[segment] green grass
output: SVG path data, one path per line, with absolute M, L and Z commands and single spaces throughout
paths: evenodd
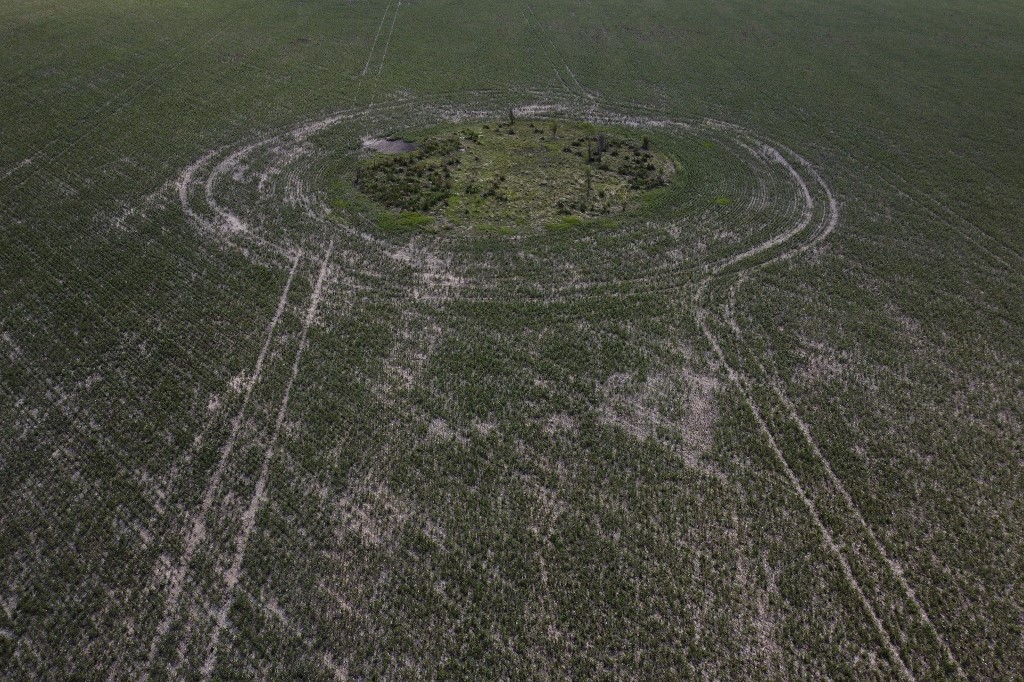
M 551 231 L 557 231 L 570 230 L 585 225 L 586 221 L 582 218 L 575 216 L 564 216 L 556 221 L 548 223 L 545 228 Z
M 649 149 L 649 138 L 638 136 L 635 131 L 618 134 L 590 124 L 554 119 L 550 121 L 518 118 L 514 123 L 493 121 L 417 135 L 415 131 L 403 131 L 405 136 L 419 140 L 419 150 L 400 154 L 373 154 L 359 161 L 354 172 L 338 169 L 330 187 L 337 208 L 357 206 L 346 197 L 355 191 L 387 207 L 427 211 L 447 225 L 467 227 L 477 224 L 496 224 L 528 230 L 560 216 L 592 217 L 633 211 L 649 191 L 668 186 L 676 173 L 675 164 L 663 154 Z M 353 174 L 356 179 L 349 188 L 342 179 Z
M 431 216 L 416 212 L 410 211 L 406 211 L 397 213 L 388 211 L 381 213 L 378 222 L 381 228 L 385 230 L 396 230 L 400 231 L 426 227 L 431 225 L 435 221 Z

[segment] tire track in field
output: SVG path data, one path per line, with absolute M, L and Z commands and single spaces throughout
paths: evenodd
M 382 72 L 385 65 L 388 51 L 391 40 L 397 20 L 398 15 L 402 5 L 401 0 L 397 4 L 391 27 L 384 45 L 381 60 L 377 73 L 378 77 Z
M 371 85 L 371 95 L 368 107 L 369 111 L 373 109 L 379 92 L 379 81 L 385 65 L 390 44 L 394 31 L 398 15 L 402 5 L 401 0 L 396 4 L 391 26 L 383 47 L 380 63 Z
M 813 217 L 814 203 L 806 182 L 790 163 L 775 147 L 762 143 L 759 152 L 764 155 L 770 160 L 786 169 L 798 188 L 804 203 L 798 222 L 788 230 L 773 236 L 767 240 L 756 245 L 719 263 L 715 268 L 722 270 L 783 244 L 806 230 Z
M 267 498 L 266 491 L 269 475 L 269 468 L 286 415 L 292 387 L 299 372 L 301 358 L 307 346 L 308 332 L 315 318 L 318 306 L 324 293 L 324 283 L 330 268 L 330 261 L 333 249 L 332 241 L 325 254 L 304 320 L 299 343 L 292 366 L 292 371 L 284 392 L 270 440 L 263 459 L 260 476 L 242 519 L 242 529 L 236 540 L 236 547 L 231 564 L 225 576 L 226 591 L 220 608 L 216 611 L 214 632 L 209 645 L 209 651 L 201 671 L 201 679 L 209 679 L 214 669 L 221 634 L 227 622 L 230 608 L 233 602 L 235 588 L 240 578 L 243 563 L 251 535 L 256 526 L 257 517 Z
M 917 617 L 924 625 L 930 638 L 935 641 L 942 656 L 960 679 L 967 679 L 961 664 L 935 626 L 906 578 L 901 566 L 887 552 L 858 509 L 849 493 L 814 440 L 807 425 L 799 416 L 794 405 L 780 388 L 777 379 L 753 356 L 762 376 L 782 404 L 808 444 L 816 462 L 823 468 L 827 482 L 837 491 L 844 504 L 844 513 L 867 538 L 866 545 L 879 556 L 857 555 L 861 543 L 848 541 L 836 543 L 836 535 L 825 523 L 808 486 L 793 469 L 775 438 L 754 396 L 751 381 L 731 365 L 706 321 L 707 311 L 698 305 L 698 322 L 732 382 L 736 384 L 787 477 L 811 513 L 827 548 L 840 560 L 845 576 L 857 593 L 882 639 L 886 649 L 898 664 L 901 672 L 908 679 L 916 679 L 908 664 L 907 653 L 896 646 L 893 637 L 856 576 L 842 548 L 850 552 L 860 568 L 869 567 L 877 562 L 881 570 L 899 585 L 900 596 L 910 608 L 906 611 Z M 828 209 L 816 226 L 811 228 L 805 241 L 793 245 L 784 251 L 741 270 L 731 286 L 722 317 L 736 338 L 738 347 L 749 353 L 734 314 L 735 301 L 738 288 L 748 275 L 772 264 L 791 259 L 810 248 L 833 232 L 838 227 L 838 203 L 827 184 L 811 163 L 791 150 L 783 147 L 808 173 L 825 194 Z M 785 241 L 773 238 L 720 264 L 713 275 L 728 267 L 749 259 Z M 813 200 L 801 175 L 782 157 L 787 169 L 794 175 L 808 204 L 801 230 L 791 231 L 791 236 L 807 230 L 813 208 Z M 906 640 L 910 637 L 903 628 L 896 625 L 895 629 Z M 702 284 L 698 299 L 706 290 L 710 278 Z M 874 577 L 875 573 L 868 569 L 864 574 Z M 878 583 L 876 591 L 886 589 Z
M 795 406 L 780 386 L 778 377 L 767 370 L 758 359 L 757 365 L 774 393 L 782 404 L 808 444 L 815 458 L 823 467 L 829 481 L 840 493 L 846 507 L 858 526 L 867 534 L 870 546 L 877 552 L 889 574 L 897 581 L 904 596 L 939 647 L 942 654 L 960 679 L 968 679 L 961 664 L 946 640 L 938 631 L 912 586 L 908 582 L 903 569 L 899 562 L 893 559 L 867 523 L 846 487 L 835 473 L 804 420 L 800 417 Z M 766 267 L 771 263 L 789 259 L 805 251 L 819 241 L 829 236 L 838 226 L 838 203 L 828 185 L 821 177 L 818 171 L 805 159 L 791 150 L 787 149 L 808 171 L 825 192 L 829 207 L 829 218 L 813 236 L 811 240 L 766 262 L 753 267 L 749 272 Z M 731 304 L 726 309 L 726 321 L 733 330 L 741 346 L 744 345 L 742 332 L 735 318 L 735 304 L 736 292 L 743 279 L 736 279 L 730 291 Z
M 831 482 L 840 492 L 845 504 L 849 508 L 857 523 L 869 536 L 872 545 L 880 555 L 890 572 L 898 581 L 908 600 L 939 645 L 945 657 L 953 665 L 959 679 L 968 679 L 961 664 L 946 641 L 939 633 L 913 588 L 906 579 L 903 567 L 890 556 L 860 512 L 847 489 L 837 476 L 812 435 L 808 426 L 799 416 L 794 405 L 774 378 L 769 380 L 773 391 L 782 403 L 806 440 L 815 456 L 823 465 Z
M 530 4 L 526 2 L 526 6 L 537 27 L 544 40 L 549 44 L 553 53 L 557 56 L 563 67 L 581 94 L 586 98 L 592 101 L 596 101 L 596 98 L 583 88 L 575 74 L 559 51 L 539 20 Z M 559 80 L 565 85 L 560 75 Z
M 859 510 L 848 489 L 837 475 L 812 434 L 808 425 L 799 415 L 795 405 L 784 390 L 777 375 L 769 371 L 756 355 L 751 353 L 751 357 L 760 375 L 779 401 L 807 444 L 815 460 L 821 467 L 829 484 L 839 495 L 843 502 L 844 512 L 866 536 L 865 546 L 877 553 L 879 568 L 898 583 L 903 596 L 910 606 L 912 614 L 921 620 L 928 632 L 929 636 L 935 640 L 943 656 L 955 671 L 958 678 L 967 679 L 961 664 L 946 641 L 938 631 L 912 586 L 908 583 L 902 565 L 892 558 Z M 741 348 L 748 348 L 735 316 L 736 299 L 739 287 L 743 284 L 748 273 L 764 267 L 770 263 L 763 263 L 738 276 L 729 290 L 729 302 L 724 309 L 724 320 L 731 330 Z M 810 246 L 806 244 L 779 257 L 794 255 Z M 850 542 L 845 545 L 853 552 L 859 543 Z M 870 564 L 874 557 L 866 556 L 861 560 L 866 564 Z
M 796 227 L 745 250 L 714 265 L 709 275 L 700 285 L 694 297 L 696 322 L 709 343 L 731 382 L 736 386 L 771 450 L 776 461 L 807 510 L 813 524 L 820 534 L 824 546 L 838 562 L 846 581 L 854 591 L 881 640 L 883 646 L 903 679 L 913 682 L 916 678 L 906 663 L 905 654 L 898 650 L 892 636 L 857 578 L 849 562 L 804 485 L 793 470 L 777 442 L 752 394 L 749 380 L 733 367 L 707 322 L 709 311 L 701 303 L 712 281 L 726 270 L 779 246 L 804 233 L 810 224 L 814 211 L 814 201 L 804 179 L 776 148 L 764 143 L 764 152 L 786 167 L 796 182 L 805 204 Z M 740 276 L 787 256 L 801 246 L 797 245 L 779 254 L 741 269 Z M 813 243 L 825 229 L 812 230 L 808 240 L 803 246 Z M 826 219 L 829 233 L 838 221 L 838 216 L 834 215 Z M 733 128 L 728 124 L 721 124 L 727 128 Z
M 360 75 L 365 76 L 369 68 L 370 63 L 378 41 L 380 34 L 388 13 L 393 3 L 389 2 L 385 9 L 373 41 L 366 61 Z
M 544 53 L 546 58 L 562 88 L 569 94 L 574 94 L 562 77 L 558 67 L 547 46 L 538 34 L 537 30 L 533 26 L 529 17 L 525 11 L 522 11 L 523 16 L 530 31 L 536 41 L 540 46 Z M 532 9 L 527 5 L 528 8 L 532 15 Z
M 229 437 L 221 449 L 221 455 L 205 490 L 201 507 L 192 520 L 192 526 L 186 537 L 185 548 L 177 565 L 170 575 L 170 585 L 162 619 L 151 642 L 143 679 L 147 678 L 152 669 L 159 643 L 168 632 L 175 619 L 186 577 L 196 550 L 206 537 L 207 517 L 212 507 L 229 459 L 234 449 L 254 388 L 261 378 L 262 370 L 278 323 L 284 313 L 290 288 L 302 254 L 296 254 L 274 315 L 267 326 L 266 338 L 258 356 L 253 371 L 253 376 L 249 379 L 240 409 L 232 421 Z
M 824 547 L 836 557 L 845 579 L 859 598 L 888 656 L 905 679 L 915 679 L 907 660 L 869 595 L 857 577 L 860 566 L 842 553 L 846 538 L 831 527 L 816 504 L 813 492 L 793 468 L 779 445 L 762 408 L 756 401 L 752 383 L 729 362 L 709 323 L 710 313 L 701 306 L 701 300 L 707 294 L 711 282 L 725 276 L 748 273 L 771 264 L 794 258 L 827 237 L 838 227 L 838 204 L 828 185 L 814 167 L 802 157 L 787 148 L 769 143 L 743 128 L 708 119 L 695 125 L 697 129 L 717 131 L 762 162 L 781 168 L 790 179 L 795 191 L 793 209 L 795 225 L 712 265 L 708 275 L 699 286 L 695 297 L 700 327 L 719 356 L 731 379 L 739 388 L 761 429 L 769 439 L 771 449 L 794 489 L 810 513 L 812 521 L 821 534 Z M 633 124 L 681 126 L 683 130 L 692 128 L 694 124 L 635 118 Z M 307 125 L 310 134 L 331 126 L 340 116 Z M 222 630 L 227 623 L 229 600 L 218 613 L 218 629 Z M 824 194 L 824 202 L 818 206 L 809 185 L 812 179 L 817 191 Z M 602 113 L 595 109 L 582 114 L 600 121 Z M 387 272 L 377 272 L 376 277 L 383 285 L 387 278 Z M 350 116 L 356 117 L 371 112 L 369 107 Z M 412 106 L 418 103 L 413 100 L 393 106 Z M 211 674 L 214 662 L 203 667 L 207 674 Z M 585 295 L 585 291 L 570 292 L 570 297 Z M 264 492 L 254 497 L 259 507 Z M 397 16 L 397 11 L 392 23 L 392 32 Z M 643 284 L 641 278 L 633 284 Z M 216 647 L 210 655 L 216 657 Z
M 909 669 L 888 632 L 855 576 L 849 562 L 838 546 L 834 537 L 822 520 L 816 507 L 787 461 L 781 449 L 776 442 L 750 392 L 747 381 L 731 366 L 719 343 L 706 324 L 704 311 L 699 311 L 696 317 L 699 326 L 725 370 L 729 378 L 738 388 L 775 457 L 776 463 L 782 468 L 794 491 L 804 504 L 814 525 L 821 535 L 825 546 L 839 563 L 845 578 L 855 592 L 882 640 L 883 645 L 904 679 L 912 681 L 916 679 Z

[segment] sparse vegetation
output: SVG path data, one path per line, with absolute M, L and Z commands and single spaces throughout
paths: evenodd
M 510 111 L 508 124 L 462 126 L 456 130 L 422 136 L 418 150 L 401 154 L 371 154 L 354 168 L 354 187 L 384 206 L 396 209 L 430 212 L 448 225 L 498 224 L 529 229 L 547 222 L 555 215 L 597 216 L 625 212 L 637 206 L 643 192 L 666 186 L 676 170 L 670 159 L 649 149 L 642 149 L 643 142 L 592 130 L 592 126 L 566 122 L 562 132 L 577 136 L 568 145 L 542 137 L 544 122 L 520 121 L 519 125 L 533 134 L 521 137 L 507 135 L 518 126 Z M 598 151 L 582 160 L 579 150 L 585 143 Z M 557 130 L 558 122 L 551 122 L 551 131 Z
M 461 141 L 453 135 L 441 138 L 431 138 L 422 142 L 417 151 L 378 158 L 363 166 L 356 166 L 356 185 L 363 193 L 388 206 L 409 211 L 427 211 L 448 200 L 453 186 L 452 173 L 460 163 L 458 156 Z

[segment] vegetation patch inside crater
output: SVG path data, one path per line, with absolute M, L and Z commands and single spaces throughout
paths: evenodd
M 676 168 L 670 157 L 654 149 L 649 138 L 639 132 L 632 136 L 583 123 L 548 120 L 516 120 L 511 114 L 507 122 L 474 124 L 417 138 L 415 151 L 393 154 L 373 153 L 359 162 L 353 183 L 360 193 L 391 209 L 426 214 L 448 225 L 485 225 L 526 227 L 573 223 L 565 218 L 591 219 L 616 215 L 632 208 L 645 192 L 667 185 Z

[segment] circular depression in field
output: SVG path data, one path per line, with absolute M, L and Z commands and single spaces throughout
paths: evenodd
M 184 211 L 209 234 L 262 259 L 285 261 L 297 250 L 318 250 L 330 243 L 352 286 L 387 295 L 423 298 L 556 300 L 586 296 L 620 296 L 685 286 L 749 254 L 772 249 L 798 233 L 824 230 L 828 221 L 827 186 L 799 156 L 740 127 L 710 120 L 678 120 L 610 106 L 541 99 L 508 105 L 508 96 L 464 96 L 458 108 L 435 101 L 419 100 L 340 113 L 234 147 L 213 150 L 192 164 L 179 179 L 178 194 Z M 390 138 L 435 145 L 451 137 L 455 146 L 426 158 L 418 176 L 408 163 L 389 178 L 373 169 L 395 166 L 393 159 L 416 157 L 417 150 L 391 155 L 365 150 L 365 140 Z M 389 206 L 388 192 L 411 183 L 422 185 L 415 192 L 399 192 Z M 451 151 L 460 159 L 457 165 L 434 162 Z M 596 151 L 602 137 L 600 161 L 587 161 Z
M 614 228 L 617 218 L 627 217 L 657 190 L 670 186 L 676 173 L 676 164 L 668 155 L 652 146 L 650 136 L 635 130 L 622 130 L 573 120 L 518 118 L 511 111 L 505 121 L 472 121 L 457 125 L 438 126 L 428 131 L 404 131 L 401 137 L 364 138 L 360 152 L 341 157 L 326 189 L 329 204 L 340 211 L 357 210 L 375 214 L 384 229 L 404 226 L 429 231 L 454 229 L 511 234 L 543 229 L 567 231 L 593 222 Z

